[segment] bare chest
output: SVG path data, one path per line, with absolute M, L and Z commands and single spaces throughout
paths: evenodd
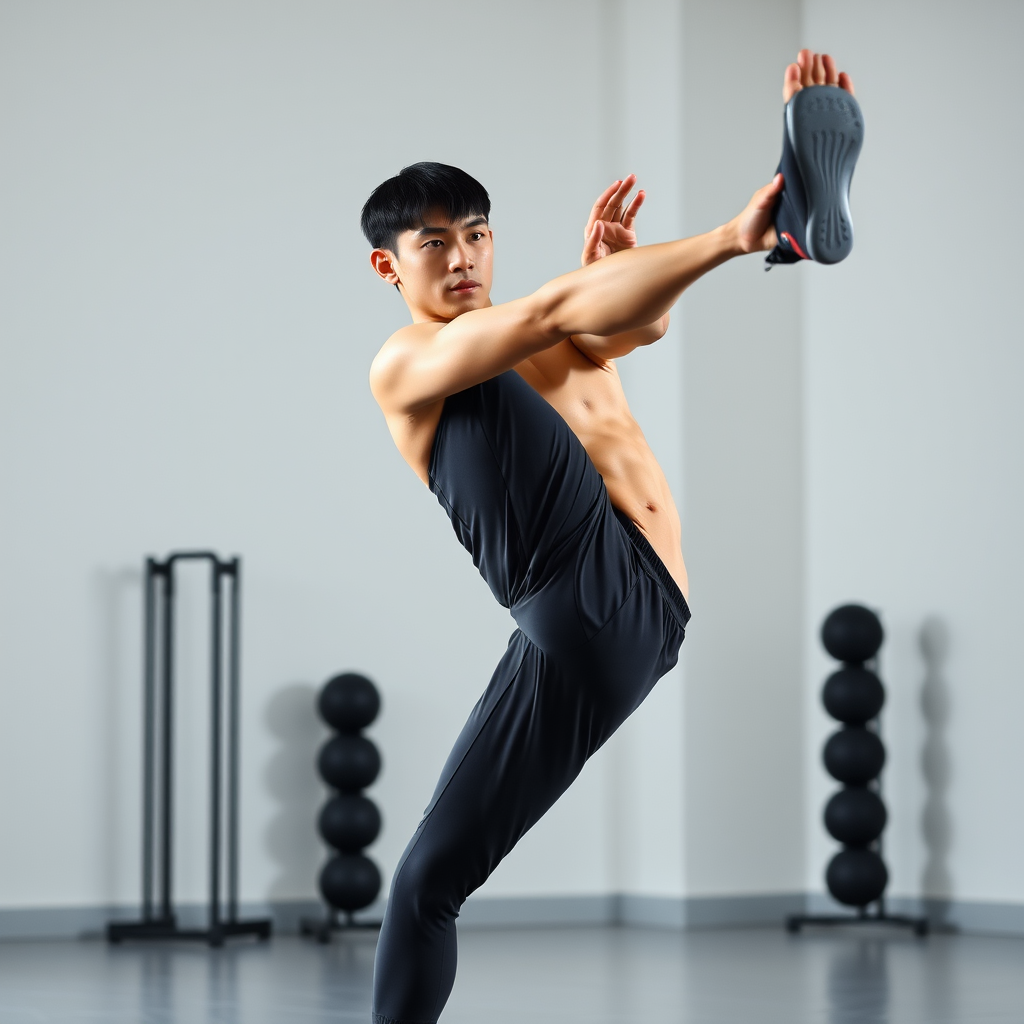
M 561 415 L 587 452 L 604 481 L 612 504 L 626 513 L 646 535 L 685 594 L 687 590 L 686 572 L 680 549 L 680 521 L 665 477 L 630 410 L 614 363 L 599 364 L 589 360 L 568 340 L 516 366 L 515 370 Z M 388 424 L 399 451 L 424 483 L 429 485 L 429 466 L 434 439 L 445 403 L 441 401 L 410 416 L 388 416 Z
M 544 351 L 517 366 L 516 371 L 560 414 L 582 443 L 599 470 L 609 461 L 614 462 L 619 449 L 625 450 L 644 443 L 642 434 L 630 412 L 614 362 L 598 364 L 585 357 L 568 339 L 559 345 Z
M 586 449 L 596 467 L 612 489 L 628 465 L 635 470 L 638 463 L 655 463 L 641 431 L 631 414 L 614 363 L 596 364 L 585 356 L 568 340 L 519 364 L 514 368 L 562 417 Z M 424 483 L 429 483 L 429 464 L 433 441 L 443 408 L 443 402 L 438 402 L 413 414 L 388 416 L 388 426 L 399 451 Z

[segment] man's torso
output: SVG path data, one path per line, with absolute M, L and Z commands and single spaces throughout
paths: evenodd
M 581 352 L 569 338 L 517 365 L 514 369 L 560 414 L 581 443 L 603 479 L 613 505 L 628 515 L 644 534 L 682 591 L 688 597 L 687 575 L 681 551 L 681 523 L 666 480 L 629 408 L 614 361 L 596 363 Z M 441 400 L 411 415 L 387 415 L 388 426 L 399 451 L 424 483 L 429 483 L 428 472 L 432 445 L 444 404 Z

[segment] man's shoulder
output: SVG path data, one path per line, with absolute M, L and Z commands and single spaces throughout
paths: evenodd
M 370 381 L 371 389 L 379 403 L 396 380 L 408 366 L 410 359 L 421 345 L 435 336 L 445 324 L 433 322 L 419 322 L 404 326 L 390 336 L 381 347 L 371 363 L 370 372 Z
M 436 322 L 418 322 L 405 325 L 390 336 L 381 347 L 374 361 L 376 363 L 380 358 L 388 359 L 409 351 L 418 344 L 431 339 L 446 325 Z

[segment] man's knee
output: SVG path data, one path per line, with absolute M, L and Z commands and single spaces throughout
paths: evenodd
M 462 891 L 464 885 L 454 870 L 455 858 L 440 850 L 432 850 L 427 843 L 418 842 L 405 858 L 393 878 L 389 898 L 389 911 L 412 919 L 421 924 L 435 923 L 456 916 L 465 897 Z

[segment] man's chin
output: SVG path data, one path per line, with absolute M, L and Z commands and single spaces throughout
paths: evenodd
M 454 317 L 470 310 L 484 308 L 490 305 L 489 295 L 483 287 L 463 292 L 450 292 L 447 304 L 450 316 Z

